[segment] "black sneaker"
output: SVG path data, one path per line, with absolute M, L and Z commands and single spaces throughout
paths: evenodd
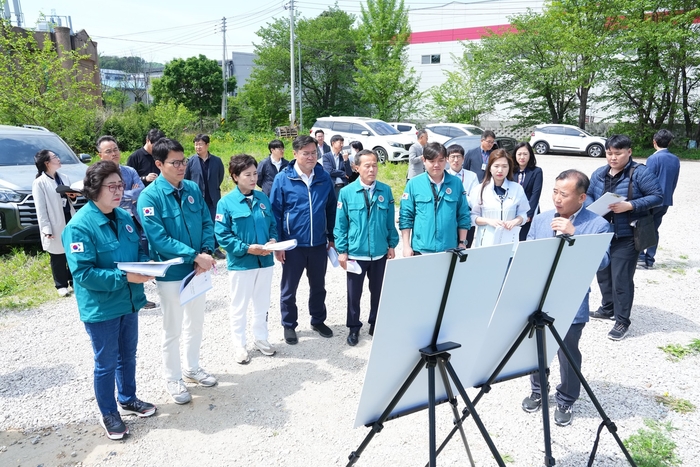
M 614 320 L 614 313 L 609 313 L 603 312 L 601 308 L 597 309 L 599 310 L 589 312 L 589 316 L 590 318 L 606 320 Z
M 326 338 L 330 338 L 334 335 L 331 329 L 323 323 L 319 323 L 321 324 L 313 325 L 311 326 L 312 330 L 313 330 L 319 333 L 322 337 Z
M 216 259 L 226 259 L 226 253 L 223 251 L 219 249 L 217 249 L 214 251 L 212 256 Z
M 154 414 L 157 409 L 155 405 L 142 401 L 137 398 L 132 402 L 127 404 L 118 403 L 119 413 L 123 415 L 136 415 L 139 417 L 148 417 Z
M 573 413 L 572 406 L 567 405 L 557 404 L 554 414 L 554 419 L 555 423 L 559 426 L 567 426 L 571 424 L 573 419 Z
M 540 409 L 542 401 L 542 395 L 537 393 L 532 392 L 530 396 L 525 398 L 522 402 L 522 406 L 523 410 L 529 413 L 535 412 Z
M 108 439 L 117 440 L 123 439 L 125 435 L 129 434 L 129 429 L 123 422 L 118 412 L 114 412 L 101 417 L 100 422 L 101 426 L 105 429 Z
M 284 330 L 284 334 L 285 342 L 289 345 L 294 345 L 298 343 L 298 340 L 297 335 L 294 329 L 292 328 L 286 328 L 285 326 Z
M 608 338 L 615 341 L 619 341 L 623 339 L 626 335 L 628 331 L 629 327 L 627 325 L 620 323 L 616 323 L 612 329 L 608 334 Z
M 153 310 L 157 308 L 157 304 L 151 301 L 147 301 L 145 305 L 144 305 L 142 309 L 147 310 Z

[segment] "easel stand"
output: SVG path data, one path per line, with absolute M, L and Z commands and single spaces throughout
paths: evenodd
M 527 325 L 498 366 L 488 379 L 474 400 L 475 405 L 485 393 L 489 392 L 493 383 L 526 337 L 531 338 L 535 334 L 537 341 L 537 356 L 540 385 L 542 392 L 542 419 L 545 450 L 544 466 L 554 466 L 556 462 L 551 451 L 551 442 L 548 394 L 549 390 L 548 379 L 549 372 L 546 359 L 546 351 L 545 328 L 549 330 L 579 379 L 583 387 L 603 420 L 597 431 L 596 438 L 588 462 L 588 467 L 592 466 L 597 449 L 602 428 L 606 427 L 613 436 L 628 461 L 633 467 L 637 466 L 618 435 L 616 426 L 607 415 L 592 390 L 565 344 L 553 324 L 554 320 L 542 310 L 565 243 L 572 246 L 576 240 L 567 235 L 560 235 L 561 242 L 555 258 L 537 310 L 529 316 Z M 457 431 L 453 428 L 437 451 L 438 455 Z M 465 409 L 461 418 L 462 422 L 469 416 L 469 412 Z
M 438 368 L 442 381 L 447 393 L 449 403 L 453 412 L 455 426 L 452 431 L 451 435 L 459 431 L 471 466 L 475 466 L 462 425 L 463 421 L 466 417 L 461 418 L 457 406 L 458 400 L 454 397 L 451 387 L 450 378 L 456 387 L 466 406 L 463 413 L 468 413 L 472 415 L 477 426 L 499 466 L 505 467 L 505 463 L 496 448 L 459 379 L 450 362 L 450 355 L 448 351 L 462 346 L 453 342 L 437 343 L 438 337 L 458 257 L 461 263 L 467 260 L 467 252 L 463 250 L 448 250 L 454 254 L 452 258 L 438 315 L 436 321 L 431 345 L 419 350 L 420 360 L 406 379 L 378 420 L 367 426 L 372 428 L 358 448 L 349 455 L 348 467 L 355 464 L 364 450 L 369 444 L 375 435 L 381 431 L 385 422 L 424 367 L 428 369 L 429 466 L 433 467 L 437 466 L 436 419 L 436 386 L 435 369 Z

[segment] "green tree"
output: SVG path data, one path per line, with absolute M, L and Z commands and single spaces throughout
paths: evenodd
M 220 111 L 223 92 L 223 80 L 221 68 L 215 60 L 208 59 L 203 54 L 196 57 L 191 57 L 187 59 L 176 59 L 170 62 L 165 66 L 162 78 L 152 80 L 152 92 L 155 104 L 172 101 L 176 104 L 182 104 L 189 110 L 197 114 L 201 127 L 205 116 L 217 115 Z
M 85 75 L 93 72 L 82 68 L 81 59 L 86 58 L 77 51 L 62 51 L 60 56 L 54 48 L 52 40 L 46 37 L 41 48 L 32 34 L 12 29 L 4 19 L 0 24 L 0 106 L 0 123 L 12 125 L 30 124 L 43 126 L 59 134 L 73 147 L 79 150 L 84 149 L 86 133 L 92 135 L 96 121 L 96 111 L 99 106 L 99 88 Z
M 399 120 L 415 112 L 421 96 L 418 90 L 419 80 L 413 68 L 409 67 L 407 51 L 408 43 L 411 32 L 408 20 L 408 12 L 405 8 L 403 0 L 367 0 L 366 7 L 362 4 L 358 43 L 359 58 L 354 62 L 357 69 L 354 77 L 361 100 L 369 105 L 372 115 L 383 120 Z

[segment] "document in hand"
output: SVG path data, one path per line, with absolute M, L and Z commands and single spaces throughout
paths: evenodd
M 347 263 L 347 272 L 353 273 L 356 274 L 361 274 L 362 270 L 359 264 L 354 260 L 348 260 Z
M 183 263 L 183 258 L 179 257 L 163 262 L 117 262 L 117 268 L 123 271 L 128 272 L 136 273 L 149 276 L 160 277 L 164 277 L 167 270 L 170 266 Z
M 508 230 L 503 227 L 496 227 L 494 234 L 493 245 L 496 245 L 510 243 L 514 243 L 518 242 L 519 238 L 520 226 L 516 226 L 509 230 Z
M 338 254 L 334 247 L 330 247 L 327 251 L 327 254 L 330 261 L 333 267 L 335 268 L 339 267 Z
M 603 216 L 610 212 L 609 205 L 618 203 L 626 200 L 626 197 L 615 193 L 610 192 L 606 192 L 598 199 L 587 207 L 588 210 L 593 212 L 598 215 Z
M 297 239 L 292 239 L 286 241 L 278 242 L 263 246 L 263 249 L 269 251 L 287 251 L 292 249 L 297 246 Z
M 213 288 L 211 276 L 211 270 L 195 276 L 195 271 L 193 271 L 182 280 L 180 287 L 180 304 L 183 305 L 200 295 Z

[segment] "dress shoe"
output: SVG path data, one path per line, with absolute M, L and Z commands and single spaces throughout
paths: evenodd
M 320 335 L 325 338 L 331 338 L 333 335 L 333 331 L 327 326 L 323 323 L 319 323 L 319 324 L 311 326 L 312 330 L 316 331 Z
M 292 328 L 284 328 L 284 334 L 285 342 L 290 345 L 294 345 L 298 343 L 298 339 L 295 330 Z
M 358 344 L 359 340 L 359 333 L 356 331 L 351 331 L 348 336 L 347 338 L 347 342 L 349 346 L 354 346 Z
M 375 324 L 370 324 L 370 325 L 368 333 L 371 337 L 372 336 L 374 335 Z

